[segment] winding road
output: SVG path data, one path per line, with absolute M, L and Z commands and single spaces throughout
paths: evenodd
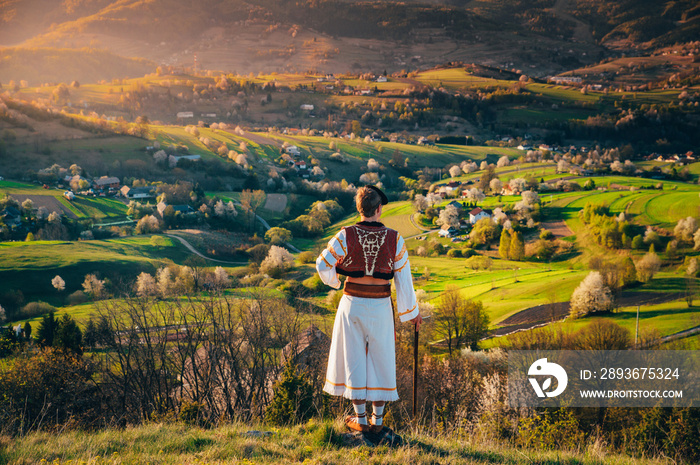
M 247 265 L 249 262 L 234 262 L 221 260 L 209 257 L 204 255 L 193 247 L 191 243 L 179 236 L 172 234 L 164 233 L 164 235 L 171 238 L 176 239 L 180 242 L 191 252 L 198 256 L 210 261 L 233 265 Z

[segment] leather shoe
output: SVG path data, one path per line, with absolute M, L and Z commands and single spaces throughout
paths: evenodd
M 345 423 L 348 428 L 353 431 L 362 432 L 370 432 L 370 425 L 360 424 L 358 421 L 357 417 L 353 415 L 345 417 Z

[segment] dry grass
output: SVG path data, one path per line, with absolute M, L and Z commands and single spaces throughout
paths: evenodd
M 108 429 L 92 432 L 35 433 L 19 438 L 0 438 L 0 463 L 9 464 L 50 463 L 57 464 L 105 464 L 146 463 L 170 464 L 270 463 L 339 464 L 514 464 L 582 465 L 623 464 L 657 464 L 665 462 L 658 460 L 644 460 L 610 454 L 598 443 L 582 444 L 580 450 L 541 452 L 475 440 L 463 434 L 442 434 L 435 436 L 407 432 L 404 436 L 408 444 L 399 448 L 378 447 L 374 448 L 345 446 L 342 440 L 344 429 L 340 422 L 312 420 L 305 424 L 286 428 L 273 428 L 262 425 L 229 424 L 210 430 L 178 424 L 152 424 L 122 429 Z M 269 431 L 269 434 L 257 436 L 249 434 L 251 430 Z

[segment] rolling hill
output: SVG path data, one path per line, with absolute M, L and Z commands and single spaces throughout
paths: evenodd
M 394 71 L 434 65 L 448 61 L 478 62 L 515 69 L 542 76 L 593 63 L 624 50 L 640 48 L 648 49 L 696 39 L 698 30 L 698 7 L 691 1 L 660 3 L 649 0 L 624 2 L 611 8 L 602 0 L 542 0 L 402 2 L 347 2 L 336 0 L 294 2 L 265 0 L 233 1 L 206 0 L 197 4 L 180 0 L 91 0 L 56 3 L 45 0 L 23 2 L 7 0 L 0 2 L 0 45 L 36 48 L 102 49 L 123 57 L 139 57 L 164 65 L 193 68 L 196 54 L 199 68 L 241 72 L 322 70 L 335 73 L 353 70 Z M 37 76 L 19 67 L 11 67 L 12 79 L 42 82 L 43 75 Z M 86 70 L 76 69 L 74 79 L 88 81 L 92 77 Z M 125 77 L 123 71 L 108 77 Z

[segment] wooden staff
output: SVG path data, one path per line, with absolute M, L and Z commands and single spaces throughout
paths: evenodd
M 417 324 L 414 327 L 414 359 L 413 382 L 413 406 L 412 404 L 413 418 L 416 419 L 417 417 L 417 402 L 418 380 L 418 366 L 419 362 L 418 358 L 419 336 L 419 330 Z M 430 318 L 430 315 L 422 316 L 422 323 L 425 323 L 428 318 Z
M 414 352 L 413 387 L 413 403 L 412 408 L 413 418 L 416 419 L 417 415 L 417 398 L 418 376 L 418 354 L 419 334 L 418 325 L 414 325 Z

